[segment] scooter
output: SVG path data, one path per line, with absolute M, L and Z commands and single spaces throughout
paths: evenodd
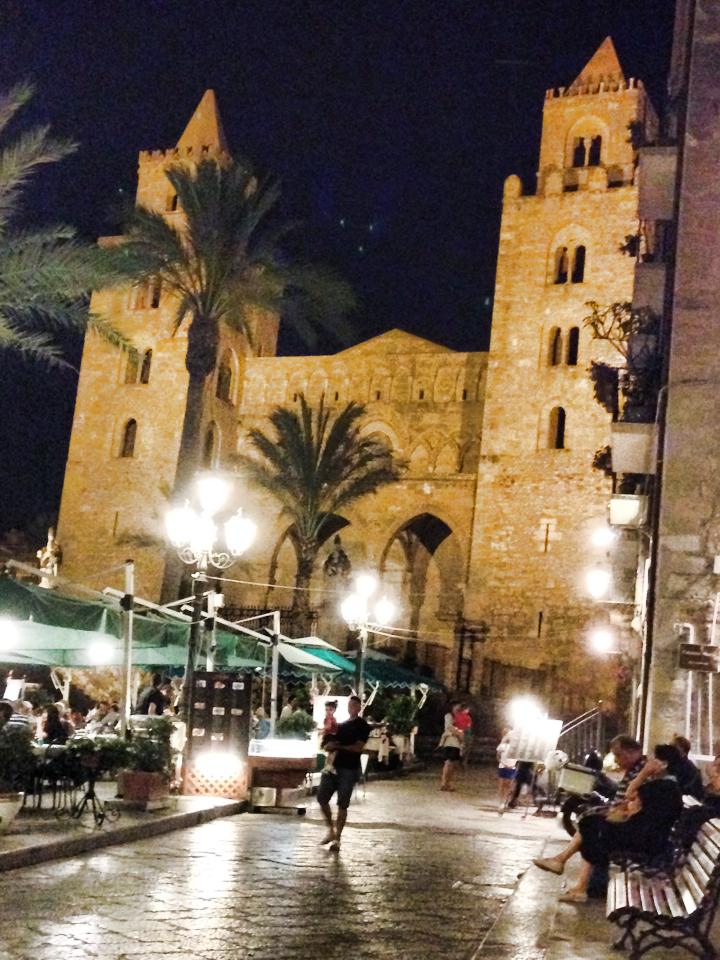
M 559 773 L 556 801 L 559 805 L 563 827 L 572 838 L 577 831 L 577 821 L 582 814 L 593 807 L 606 806 L 611 803 L 617 791 L 617 783 L 594 766 L 566 763 Z M 589 755 L 585 761 L 592 760 Z

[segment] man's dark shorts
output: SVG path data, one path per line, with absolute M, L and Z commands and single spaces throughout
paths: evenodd
M 349 807 L 353 790 L 359 778 L 359 771 L 351 769 L 338 768 L 334 773 L 322 773 L 317 795 L 318 804 L 324 805 L 329 803 L 333 795 L 337 792 L 337 807 L 345 810 Z

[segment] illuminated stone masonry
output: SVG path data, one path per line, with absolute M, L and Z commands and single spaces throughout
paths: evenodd
M 581 325 L 589 299 L 603 304 L 632 299 L 634 261 L 618 250 L 627 235 L 638 231 L 634 152 L 628 137 L 629 123 L 655 124 L 654 114 L 640 81 L 626 79 L 608 38 L 571 86 L 547 92 L 544 108 L 537 191 L 526 193 L 518 177 L 510 176 L 505 185 L 490 352 L 461 353 L 396 329 L 330 356 L 275 357 L 277 319 L 262 315 L 254 319 L 254 350 L 238 335 L 226 336 L 217 375 L 208 381 L 204 411 L 205 463 L 228 468 L 253 427 L 263 425 L 274 405 L 294 403 L 300 395 L 338 407 L 351 399 L 367 405 L 366 431 L 382 436 L 407 465 L 402 481 L 364 500 L 331 526 L 312 585 L 318 631 L 342 643 L 346 638 L 337 618 L 337 596 L 321 569 L 337 532 L 354 568 L 377 567 L 403 607 L 402 625 L 417 632 L 418 643 L 385 641 L 395 653 L 408 655 L 452 686 L 483 692 L 489 710 L 519 687 L 542 690 L 555 710 L 583 710 L 611 680 L 584 667 L 584 634 L 595 613 L 577 580 L 587 556 L 587 531 L 604 517 L 610 485 L 592 466 L 593 454 L 609 442 L 609 417 L 595 401 L 587 370 L 590 359 L 608 356 Z M 138 564 L 138 593 L 157 598 L 164 564 L 161 521 L 172 482 L 187 386 L 184 331 L 170 337 L 173 303 L 152 290 L 97 294 L 92 304 L 126 329 L 140 347 L 136 366 L 94 339 L 85 346 L 58 533 L 65 551 L 64 574 L 80 578 L 133 554 Z M 234 569 L 237 579 L 263 585 L 225 585 L 228 602 L 243 607 L 289 607 L 296 566 L 295 552 L 276 504 L 263 494 L 243 489 L 241 501 L 261 526 L 257 548 Z M 212 91 L 207 92 L 175 149 L 140 154 L 138 199 L 177 217 L 163 172 L 167 164 L 228 151 Z M 142 373 L 147 351 L 152 350 L 147 378 Z

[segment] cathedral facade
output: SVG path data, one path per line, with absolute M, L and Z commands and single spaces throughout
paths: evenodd
M 462 353 L 395 329 L 333 355 L 308 357 L 276 357 L 277 323 L 271 315 L 253 316 L 253 346 L 238 334 L 225 333 L 216 374 L 207 381 L 203 413 L 204 465 L 232 473 L 235 454 L 245 451 L 249 429 L 264 425 L 274 406 L 295 404 L 300 395 L 338 407 L 352 399 L 366 405 L 365 431 L 382 436 L 406 465 L 400 482 L 365 499 L 331 522 L 310 595 L 319 633 L 344 644 L 345 635 L 338 621 L 339 586 L 322 566 L 337 534 L 354 570 L 375 569 L 401 606 L 401 639 L 377 636 L 374 642 L 432 672 L 449 686 L 502 700 L 517 690 L 536 689 L 560 712 L 581 711 L 612 683 L 611 667 L 589 666 L 585 635 L 599 613 L 585 592 L 581 573 L 593 558 L 588 537 L 605 520 L 610 481 L 591 465 L 596 452 L 609 442 L 609 416 L 595 401 L 587 367 L 591 359 L 609 359 L 608 346 L 593 340 L 583 322 L 589 300 L 605 304 L 632 300 L 634 263 L 619 247 L 639 230 L 634 152 L 629 135 L 631 125 L 653 128 L 655 116 L 641 83 L 625 76 L 608 38 L 571 85 L 546 94 L 536 186 L 530 191 L 513 175 L 505 183 L 490 351 Z M 131 555 L 137 563 L 137 593 L 157 601 L 166 558 L 162 522 L 173 480 L 187 387 L 184 329 L 172 337 L 173 302 L 152 286 L 95 294 L 92 308 L 107 315 L 133 339 L 137 351 L 126 356 L 89 337 L 84 352 L 59 522 L 65 575 L 81 581 Z M 259 540 L 223 586 L 228 603 L 237 608 L 289 608 L 296 567 L 293 543 L 276 502 L 236 478 L 236 501 L 259 523 Z M 164 169 L 170 164 L 228 152 L 213 93 L 206 93 L 175 149 L 141 153 L 137 201 L 177 217 Z

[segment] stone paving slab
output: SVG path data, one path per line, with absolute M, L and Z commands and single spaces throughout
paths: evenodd
M 179 797 L 173 807 L 160 811 L 151 812 L 123 809 L 118 820 L 107 820 L 100 828 L 95 825 L 91 815 L 85 814 L 80 821 L 65 817 L 58 819 L 51 810 L 24 809 L 6 832 L 0 833 L 0 872 L 73 856 L 113 845 L 125 843 L 195 826 L 219 817 L 233 816 L 246 810 L 246 803 L 214 797 Z M 100 784 L 98 792 L 104 800 L 115 793 L 114 785 Z

